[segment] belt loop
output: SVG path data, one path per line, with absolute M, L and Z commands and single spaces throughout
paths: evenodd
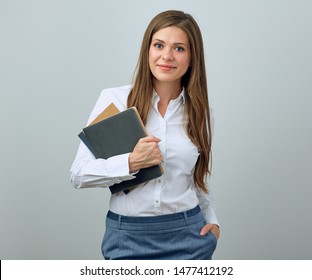
M 186 211 L 183 212 L 186 226 L 190 225 L 189 224 L 188 221 L 188 217 Z
M 118 229 L 121 230 L 121 215 L 118 215 Z

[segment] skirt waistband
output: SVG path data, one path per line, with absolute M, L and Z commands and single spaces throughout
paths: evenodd
M 199 213 L 200 212 L 200 208 L 201 207 L 197 206 L 196 207 L 187 211 L 170 214 L 157 216 L 129 216 L 119 215 L 109 210 L 106 217 L 112 220 L 119 221 L 126 223 L 154 223 L 163 222 L 174 221 L 180 219 L 184 219 L 186 215 L 187 217 L 191 217 Z
M 166 229 L 175 228 L 187 225 L 203 220 L 203 218 L 200 212 L 200 207 L 196 205 L 196 207 L 187 211 L 180 212 L 171 214 L 156 216 L 144 216 L 140 217 L 134 216 L 128 216 L 120 215 L 108 210 L 106 222 L 106 226 L 120 229 L 135 230 L 147 230 L 162 229 L 160 228 Z

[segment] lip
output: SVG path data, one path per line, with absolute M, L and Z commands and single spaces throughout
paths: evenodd
M 157 65 L 161 70 L 166 71 L 170 71 L 174 69 L 176 69 L 176 67 L 171 65 L 163 64 L 157 64 Z

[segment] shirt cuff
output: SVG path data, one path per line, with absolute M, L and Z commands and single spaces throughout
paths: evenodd
M 219 226 L 219 223 L 214 211 L 209 211 L 210 210 L 206 211 L 202 211 L 202 213 L 205 219 L 207 224 L 215 224 Z
M 129 171 L 129 164 L 128 160 L 130 153 L 125 153 L 127 154 L 123 154 L 111 157 L 108 159 L 107 160 L 107 166 L 108 172 L 110 177 L 127 177 L 134 178 L 136 177 L 132 175 L 136 173 L 130 174 Z

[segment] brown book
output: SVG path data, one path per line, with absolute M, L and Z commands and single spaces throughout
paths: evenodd
M 91 125 L 103 120 L 120 112 L 116 106 L 115 107 L 114 103 L 111 103 L 110 105 L 103 110 L 101 114 L 92 121 L 89 125 Z

